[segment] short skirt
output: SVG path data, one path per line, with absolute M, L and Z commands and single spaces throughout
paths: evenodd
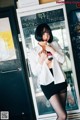
M 58 94 L 63 91 L 67 92 L 67 82 L 66 81 L 61 83 L 55 84 L 54 83 L 54 82 L 51 83 L 47 85 L 40 85 L 43 92 L 47 99 L 51 99 L 49 98 L 55 94 Z

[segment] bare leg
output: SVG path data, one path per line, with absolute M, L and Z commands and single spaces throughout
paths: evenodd
M 57 94 L 52 96 L 51 97 L 49 100 L 53 108 L 57 114 L 58 118 L 57 120 L 66 120 L 66 114 L 60 102 L 60 100 Z

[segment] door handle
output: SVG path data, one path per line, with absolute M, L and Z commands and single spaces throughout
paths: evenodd
M 0 71 L 1 74 L 12 72 L 21 71 L 23 69 L 21 68 L 17 68 L 19 69 L 15 69 L 4 71 Z

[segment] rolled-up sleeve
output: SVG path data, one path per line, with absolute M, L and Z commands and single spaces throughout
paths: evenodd
M 64 63 L 65 59 L 64 54 L 61 54 L 57 52 L 56 53 L 55 51 L 54 56 L 58 62 L 63 63 Z
M 30 52 L 28 57 L 31 69 L 31 70 L 33 74 L 33 75 L 38 76 L 40 73 L 42 69 L 42 65 L 38 62 L 38 58 L 34 51 Z
M 63 51 L 60 46 L 57 42 L 54 42 L 52 45 L 52 46 L 55 51 L 55 54 L 54 52 L 53 56 L 58 62 L 63 63 L 64 63 L 65 59 L 65 56 Z
M 37 64 L 36 63 L 34 67 L 32 66 L 31 65 L 32 73 L 36 76 L 38 76 L 40 74 L 42 67 L 42 65 L 38 63 Z

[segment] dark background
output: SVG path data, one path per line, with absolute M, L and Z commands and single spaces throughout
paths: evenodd
M 2 61 L 0 63 L 0 111 L 9 111 L 9 114 L 10 120 L 33 120 L 37 119 L 35 117 L 33 104 L 31 95 L 29 83 L 25 65 L 24 53 L 23 52 L 22 45 L 19 41 L 18 36 L 19 32 L 17 20 L 15 8 L 15 6 L 0 8 L 0 18 L 3 18 L 8 17 L 10 22 L 11 32 L 12 32 L 13 40 L 16 52 L 16 56 L 18 57 L 14 60 Z
M 78 26 L 76 25 L 80 23 L 79 22 L 76 18 L 76 14 L 75 16 L 76 11 L 79 11 L 80 13 L 80 3 L 78 4 L 66 4 L 66 9 L 68 21 L 70 35 L 72 47 L 72 50 L 74 59 L 76 72 L 78 85 L 79 91 L 80 94 L 80 38 L 77 36 L 80 36 L 80 33 L 77 33 L 77 30 L 75 28 Z M 80 2 L 79 0 L 72 0 L 72 1 L 76 2 L 74 1 L 79 2 Z M 67 0 L 65 1 L 70 1 L 68 0 Z

